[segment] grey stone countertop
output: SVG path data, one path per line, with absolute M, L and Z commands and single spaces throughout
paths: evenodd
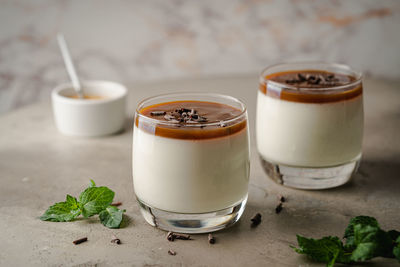
M 350 183 L 338 188 L 319 191 L 304 191 L 285 188 L 269 180 L 261 168 L 255 147 L 254 126 L 257 85 L 257 75 L 210 77 L 204 78 L 135 84 L 128 85 L 130 90 L 128 105 L 126 129 L 123 133 L 101 138 L 74 138 L 61 135 L 54 126 L 50 101 L 28 106 L 0 116 L 0 266 L 7 266 L 323 266 L 293 252 L 288 246 L 296 243 L 296 233 L 317 238 L 327 235 L 341 236 L 350 218 L 362 214 L 376 217 L 384 230 L 400 229 L 400 83 L 371 80 L 365 80 L 365 133 L 362 164 L 359 172 Z M 205 91 L 229 94 L 244 100 L 248 107 L 252 134 L 251 146 L 252 154 L 248 205 L 241 220 L 231 228 L 215 233 L 217 241 L 213 246 L 207 243 L 207 235 L 195 235 L 191 241 L 167 241 L 165 232 L 152 227 L 145 222 L 140 213 L 134 194 L 131 174 L 132 118 L 137 102 L 146 97 L 169 91 Z M 66 193 L 76 196 L 88 185 L 89 179 L 94 179 L 98 185 L 108 186 L 116 192 L 115 200 L 124 203 L 121 207 L 127 210 L 125 226 L 121 229 L 111 230 L 99 223 L 97 216 L 90 219 L 64 223 L 43 222 L 37 218 L 54 202 L 64 201 Z M 395 260 L 378 258 L 364 266 L 398 266 Z M 250 228 L 250 219 L 257 211 L 262 214 L 262 222 L 257 228 Z M 280 214 L 275 214 L 278 193 L 288 198 Z M 88 236 L 88 242 L 73 246 L 72 240 Z M 113 233 L 121 239 L 122 245 L 115 245 L 110 242 Z M 166 252 L 170 249 L 175 250 L 178 255 L 172 256 Z

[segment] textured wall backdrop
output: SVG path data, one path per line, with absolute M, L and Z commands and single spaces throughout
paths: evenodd
M 0 113 L 38 100 L 48 98 L 50 89 L 67 78 L 55 40 L 56 33 L 61 31 L 65 34 L 80 74 L 84 78 L 109 79 L 129 83 L 133 81 L 234 73 L 249 73 L 258 72 L 267 65 L 283 61 L 306 60 L 320 60 L 347 63 L 375 77 L 394 79 L 400 79 L 400 0 L 265 0 L 203 0 L 116 1 L 98 0 L 94 1 L 22 0 L 0 0 Z

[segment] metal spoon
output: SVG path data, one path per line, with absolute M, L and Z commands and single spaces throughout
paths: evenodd
M 84 99 L 84 96 L 83 89 L 80 82 L 78 77 L 68 49 L 66 42 L 62 33 L 57 34 L 57 38 L 59 46 L 67 71 L 68 74 L 72 83 L 72 85 L 77 94 L 80 99 Z

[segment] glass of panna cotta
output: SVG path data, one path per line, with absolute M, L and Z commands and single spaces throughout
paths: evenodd
M 238 221 L 244 210 L 248 193 L 249 171 L 250 164 L 249 153 L 249 137 L 246 106 L 236 98 L 224 95 L 204 93 L 179 93 L 161 95 L 144 100 L 136 108 L 133 139 L 133 181 L 135 194 L 140 205 L 142 214 L 148 223 L 164 230 L 188 233 L 200 233 L 216 231 L 227 227 Z
M 363 131 L 363 100 L 362 75 L 345 65 L 325 63 L 290 63 L 276 65 L 265 69 L 261 74 L 257 100 L 257 109 L 256 130 L 257 146 L 262 165 L 269 177 L 281 184 L 291 187 L 305 189 L 322 189 L 335 187 L 348 182 L 357 169 L 361 158 Z

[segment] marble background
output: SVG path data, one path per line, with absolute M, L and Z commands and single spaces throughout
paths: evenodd
M 57 32 L 64 32 L 82 79 L 110 79 L 129 85 L 139 81 L 185 78 L 197 76 L 256 73 L 266 66 L 283 61 L 320 60 L 346 63 L 373 77 L 394 80 L 400 80 L 400 1 L 394 0 L 225 0 L 184 1 L 180 0 L 119 1 L 99 0 L 77 1 L 59 0 L 0 0 L 0 113 L 40 100 L 48 99 L 52 88 L 68 79 L 62 61 L 55 39 Z M 248 91 L 256 88 L 243 88 Z

